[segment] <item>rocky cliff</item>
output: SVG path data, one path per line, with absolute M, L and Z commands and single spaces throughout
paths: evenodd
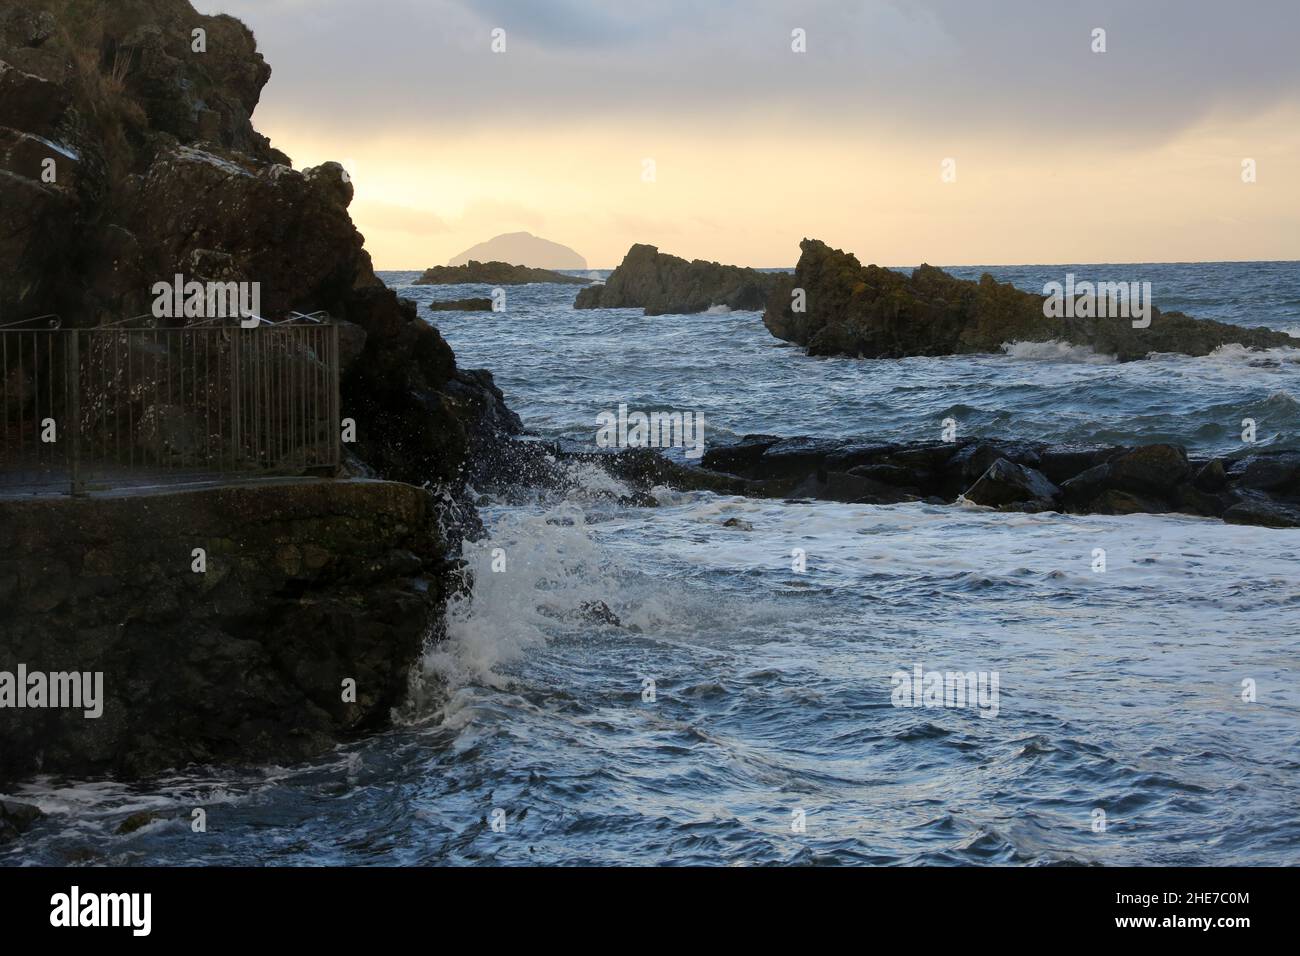
M 1153 352 L 1176 352 L 1202 356 L 1228 343 L 1263 348 L 1297 344 L 1288 334 L 1265 329 L 1249 329 L 1151 308 L 1148 328 L 1135 328 L 1130 318 L 1049 317 L 1044 314 L 1045 296 L 1023 292 L 986 274 L 977 282 L 956 279 L 937 268 L 923 264 L 909 276 L 876 265 L 862 266 L 854 255 L 833 249 L 818 240 L 804 239 L 795 274 L 781 276 L 765 306 L 764 323 L 775 337 L 804 346 L 813 355 L 841 354 L 869 358 L 999 352 L 1003 343 L 1058 340 L 1084 346 L 1127 360 L 1140 359 Z
M 449 578 L 436 498 L 407 484 L 369 481 L 294 481 L 186 491 L 74 499 L 43 497 L 0 500 L 0 684 L 21 665 L 27 673 L 102 673 L 97 718 L 76 707 L 18 707 L 0 695 L 0 783 L 34 773 L 136 775 L 195 762 L 290 762 L 323 752 L 339 737 L 383 725 L 406 697 L 410 673 L 427 637 L 438 631 Z
M 153 284 L 182 273 L 187 280 L 260 282 L 262 313 L 273 320 L 292 311 L 326 310 L 355 329 L 343 382 L 343 414 L 358 422 L 357 455 L 373 473 L 400 480 L 450 482 L 458 476 L 471 446 L 520 429 L 486 372 L 464 372 L 440 334 L 376 279 L 361 236 L 348 215 L 353 185 L 336 162 L 298 171 L 250 122 L 270 72 L 246 26 L 229 16 L 199 16 L 187 0 L 34 0 L 0 4 L 0 219 L 7 225 L 0 233 L 0 317 L 7 321 L 57 312 L 68 325 L 88 326 L 150 312 Z
M 581 291 L 574 304 L 575 308 L 643 308 L 646 315 L 687 314 L 705 311 L 714 306 L 743 310 L 762 310 L 778 278 L 776 274 L 700 260 L 688 261 L 678 257 L 661 253 L 654 246 L 637 244 L 632 246 L 622 262 L 603 285 L 597 285 Z
M 510 439 L 522 427 L 486 371 L 463 370 L 440 333 L 378 280 L 348 211 L 353 185 L 338 163 L 298 171 L 250 122 L 270 72 L 246 26 L 228 16 L 200 16 L 186 0 L 30 0 L 0 7 L 0 324 L 57 312 L 66 326 L 87 327 L 152 313 L 154 283 L 185 280 L 258 283 L 264 318 L 325 309 L 343 324 L 342 416 L 356 421 L 356 443 L 346 446 L 351 473 L 446 489 L 436 496 L 409 485 L 375 481 L 252 486 L 174 494 L 0 501 L 0 670 L 103 671 L 107 701 L 98 720 L 55 710 L 4 710 L 0 731 L 0 777 L 46 772 L 135 774 L 192 761 L 288 761 L 321 751 L 340 735 L 380 725 L 403 696 L 410 668 L 441 617 L 459 532 L 475 526 L 475 514 L 455 500 L 471 471 L 510 467 Z M 207 551 L 206 573 L 191 568 L 193 548 Z M 343 697 L 344 678 L 356 680 L 356 700 Z

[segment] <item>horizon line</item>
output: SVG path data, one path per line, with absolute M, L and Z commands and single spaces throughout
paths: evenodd
M 913 269 L 926 265 L 942 269 L 971 268 L 979 267 L 1000 268 L 1050 267 L 1067 266 L 1108 266 L 1249 264 L 1300 264 L 1300 258 L 1292 259 L 1217 259 L 1195 260 L 1137 260 L 1127 261 L 1113 260 L 1089 262 L 1078 260 L 1054 262 L 1031 262 L 1009 263 L 981 262 L 937 264 L 928 261 L 912 264 L 894 264 L 881 266 L 880 262 L 867 262 L 862 264 L 892 269 Z M 374 272 L 423 272 L 431 268 L 447 268 L 443 265 L 404 268 L 396 267 L 382 267 L 375 265 Z M 576 273 L 586 271 L 613 271 L 618 266 L 588 266 L 582 269 L 553 269 L 548 271 L 563 273 Z M 794 270 L 797 264 L 785 266 L 754 266 L 735 263 L 719 263 L 719 264 L 759 270 Z M 712 262 L 718 260 L 702 260 Z

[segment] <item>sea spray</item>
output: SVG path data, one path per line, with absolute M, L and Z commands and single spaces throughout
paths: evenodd
M 463 557 L 469 588 L 450 597 L 446 611 L 446 638 L 430 647 L 423 660 L 424 674 L 453 688 L 466 683 L 482 683 L 501 688 L 508 679 L 498 670 L 513 663 L 533 647 L 544 644 L 557 619 L 580 615 L 585 603 L 615 601 L 617 586 L 607 558 L 591 539 L 582 505 L 567 501 L 553 507 L 509 512 L 499 515 L 487 538 L 463 544 Z

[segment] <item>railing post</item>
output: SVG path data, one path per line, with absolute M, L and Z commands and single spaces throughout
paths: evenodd
M 81 476 L 80 461 L 81 413 L 81 378 L 80 373 L 79 330 L 71 329 L 66 332 L 65 354 L 68 408 L 69 421 L 65 427 L 70 437 L 70 459 L 71 480 L 70 493 L 74 496 L 82 496 L 86 494 L 85 482 Z
M 241 324 L 237 323 L 230 332 L 231 354 L 231 419 L 232 463 L 237 468 L 241 465 L 243 457 L 242 451 L 241 404 L 241 377 L 240 356 L 242 344 L 240 340 Z
M 332 457 L 333 475 L 337 478 L 341 465 L 341 420 L 339 333 L 338 323 L 331 320 L 329 324 L 330 332 L 330 404 L 332 443 Z

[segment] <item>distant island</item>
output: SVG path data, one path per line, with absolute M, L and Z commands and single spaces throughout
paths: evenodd
M 474 246 L 449 260 L 447 265 L 452 267 L 466 265 L 472 261 L 485 262 L 501 262 L 541 269 L 556 270 L 584 270 L 588 268 L 587 261 L 573 249 L 558 243 L 523 232 L 514 232 L 500 235 Z
M 576 277 L 544 269 L 515 265 L 500 261 L 472 261 L 460 266 L 435 266 L 426 270 L 413 284 L 420 285 L 440 285 L 474 283 L 483 283 L 497 285 L 507 285 L 532 283 L 587 284 L 593 280 L 583 277 Z

